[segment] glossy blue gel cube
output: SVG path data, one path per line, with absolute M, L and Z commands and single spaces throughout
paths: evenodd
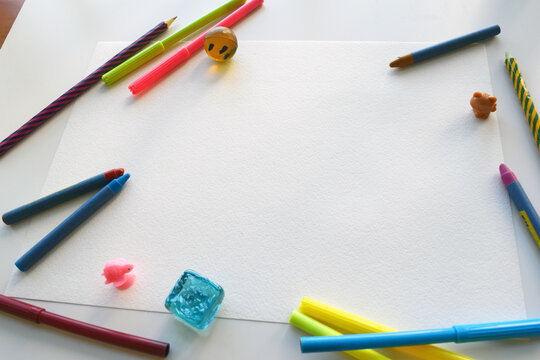
M 197 329 L 202 330 L 206 328 L 213 319 L 224 297 L 224 290 L 218 285 L 197 273 L 191 270 L 186 270 L 177 282 L 165 301 L 165 307 L 180 320 Z

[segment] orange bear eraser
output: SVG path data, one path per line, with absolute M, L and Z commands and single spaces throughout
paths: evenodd
M 487 119 L 490 113 L 496 111 L 496 97 L 490 95 L 486 93 L 483 93 L 476 91 L 470 101 L 470 104 L 472 107 L 476 117 L 483 119 Z

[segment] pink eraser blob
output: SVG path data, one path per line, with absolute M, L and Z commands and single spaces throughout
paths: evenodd
M 133 283 L 136 277 L 133 273 L 127 274 L 132 271 L 134 267 L 133 264 L 129 263 L 123 258 L 117 258 L 106 263 L 106 264 L 101 275 L 105 276 L 106 279 L 105 284 L 113 283 L 116 288 L 122 290 L 129 288 Z
M 124 290 L 130 287 L 133 283 L 135 279 L 136 275 L 134 274 L 126 274 L 124 277 L 123 281 L 119 282 L 115 282 L 114 285 L 117 289 L 122 290 Z

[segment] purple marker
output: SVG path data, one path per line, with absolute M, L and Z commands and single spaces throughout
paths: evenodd
M 501 164 L 499 168 L 502 180 L 510 196 L 537 244 L 540 248 L 540 239 L 538 235 L 540 232 L 540 219 L 532 204 L 526 194 L 515 175 L 505 164 Z

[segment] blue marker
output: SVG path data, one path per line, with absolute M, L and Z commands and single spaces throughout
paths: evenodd
M 124 169 L 118 168 L 120 169 L 113 169 L 85 180 L 49 195 L 5 213 L 2 217 L 5 224 L 10 225 L 53 207 L 61 203 L 65 202 L 88 192 L 102 188 L 112 180 L 124 175 Z
M 24 272 L 34 265 L 34 264 L 54 247 L 109 200 L 120 191 L 129 178 L 129 173 L 113 180 L 104 187 L 59 225 L 48 234 L 14 263 L 19 270 Z
M 498 25 L 493 25 L 474 32 L 422 49 L 400 57 L 390 63 L 390 67 L 401 67 L 413 64 L 447 52 L 451 51 L 478 41 L 484 40 L 499 34 L 502 31 Z
M 540 248 L 540 239 L 538 234 L 540 234 L 540 219 L 532 204 L 526 194 L 515 175 L 505 164 L 501 164 L 499 168 L 502 180 L 510 196 L 537 244 Z
M 458 325 L 449 328 L 426 330 L 394 332 L 362 334 L 354 335 L 326 336 L 302 337 L 300 341 L 302 353 L 333 351 L 339 351 L 406 346 L 431 344 L 436 343 L 453 342 L 457 343 L 515 338 L 522 338 L 534 336 L 540 336 L 540 319 L 525 320 L 482 324 Z

